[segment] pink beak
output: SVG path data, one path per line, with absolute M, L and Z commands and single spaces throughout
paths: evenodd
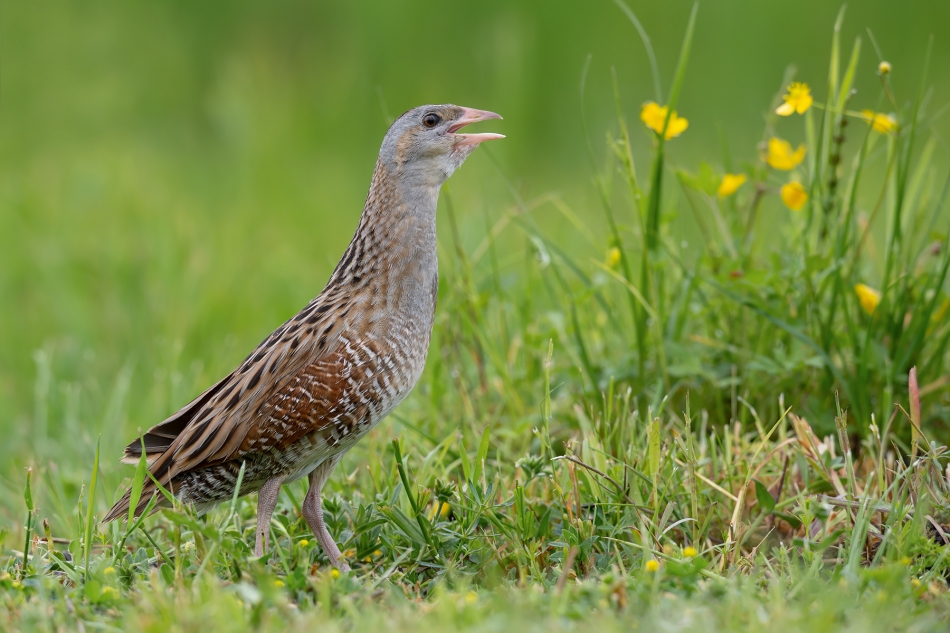
M 462 116 L 458 119 L 447 129 L 447 133 L 455 134 L 459 130 L 465 126 L 478 121 L 489 119 L 502 119 L 501 116 L 493 112 L 468 108 L 462 108 L 463 112 Z M 493 133 L 478 133 L 474 134 L 456 134 L 461 140 L 455 145 L 476 145 L 484 141 L 502 139 L 506 137 L 504 135 Z

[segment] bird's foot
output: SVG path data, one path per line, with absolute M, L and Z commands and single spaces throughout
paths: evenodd
M 351 568 L 335 543 L 327 532 L 322 539 L 318 538 L 324 550 L 332 565 L 341 572 L 350 572 Z

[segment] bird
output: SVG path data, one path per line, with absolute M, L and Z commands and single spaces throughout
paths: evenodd
M 121 462 L 138 464 L 144 451 L 149 473 L 132 516 L 139 517 L 155 498 L 154 510 L 172 505 L 161 488 L 201 514 L 233 496 L 243 467 L 239 494 L 258 493 L 254 555 L 261 558 L 269 549 L 269 527 L 281 486 L 307 476 L 309 484 L 301 513 L 333 566 L 343 571 L 350 570 L 323 519 L 322 488 L 343 455 L 409 395 L 423 371 L 433 327 L 438 285 L 436 213 L 441 186 L 482 142 L 504 138 L 500 133 L 460 133 L 467 124 L 503 117 L 488 111 L 447 104 L 415 107 L 396 119 L 384 136 L 356 232 L 321 293 L 265 339 L 235 369 L 174 414 L 126 446 Z M 132 490 L 127 491 L 102 520 L 108 522 L 129 514 Z

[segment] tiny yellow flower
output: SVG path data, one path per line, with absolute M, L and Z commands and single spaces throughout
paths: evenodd
M 621 260 L 622 256 L 621 250 L 617 247 L 611 247 L 607 253 L 606 259 L 606 263 L 610 268 L 614 268 L 618 266 Z
M 273 585 L 277 588 L 281 588 L 285 586 L 285 584 L 282 580 L 278 579 L 274 579 Z
M 718 198 L 724 198 L 729 196 L 736 192 L 747 180 L 747 176 L 744 174 L 734 174 L 727 173 L 723 177 L 717 191 Z
M 892 66 L 890 62 L 886 61 L 881 61 L 878 66 L 878 73 L 883 76 L 888 74 L 892 71 Z
M 373 556 L 378 557 L 382 555 L 382 553 L 379 549 L 375 550 L 374 549 Z
M 108 575 L 115 574 L 116 572 L 115 568 L 113 566 L 109 566 L 103 570 L 104 575 Z
M 687 547 L 683 549 L 683 555 L 688 558 L 693 558 L 698 556 L 698 552 L 695 548 L 691 546 L 687 546 Z
M 309 546 L 309 541 L 306 539 L 302 539 L 298 544 L 301 548 L 305 548 Z
M 440 518 L 444 518 L 447 517 L 451 509 L 450 505 L 436 500 L 433 505 L 429 508 L 428 515 L 430 520 L 435 520 L 437 512 Z
M 334 579 L 338 579 L 340 576 L 340 571 L 335 568 L 330 571 L 330 577 Z
M 920 586 L 921 582 L 918 578 L 912 578 L 910 581 L 911 583 L 915 588 Z
M 351 558 L 355 557 L 357 552 L 355 548 L 351 548 L 346 550 L 342 553 L 345 558 Z
M 867 314 L 872 315 L 879 304 L 881 300 L 882 296 L 881 292 L 864 284 L 859 283 L 854 286 L 855 293 L 857 294 L 861 307 Z
M 871 110 L 862 110 L 861 115 L 863 119 L 870 123 L 875 131 L 882 134 L 888 134 L 894 132 L 897 127 L 897 122 L 896 117 L 892 114 L 876 113 Z
M 668 106 L 661 106 L 651 101 L 644 104 L 641 111 L 641 119 L 646 126 L 658 134 L 662 133 L 668 110 Z M 676 111 L 673 111 L 666 129 L 665 139 L 669 140 L 679 135 L 688 128 L 688 120 L 678 116 Z
M 911 558 L 910 558 L 906 556 L 900 559 L 900 564 L 904 566 L 908 566 L 912 563 Z
M 776 109 L 776 113 L 782 116 L 789 116 L 794 113 L 802 114 L 808 110 L 813 103 L 813 99 L 810 93 L 810 89 L 807 84 L 799 82 L 793 82 L 787 87 L 788 93 L 783 96 L 784 103 Z
M 800 211 L 808 200 L 808 195 L 803 185 L 795 180 L 782 186 L 780 192 L 782 200 L 787 207 L 794 211 Z
M 477 602 L 478 598 L 477 593 L 470 591 L 466 593 L 464 598 L 465 602 L 469 604 L 473 604 Z
M 114 587 L 110 586 L 106 586 L 102 588 L 101 594 L 102 598 L 112 600 L 110 599 L 115 599 L 118 595 L 117 591 Z
M 800 144 L 798 148 L 793 151 L 789 142 L 783 139 L 774 137 L 769 140 L 768 147 L 767 163 L 772 167 L 776 169 L 787 171 L 794 169 L 804 159 L 806 152 L 805 144 Z
M 23 588 L 23 584 L 19 581 L 15 580 L 11 583 L 12 588 L 16 589 L 20 589 Z
M 651 573 L 656 572 L 659 568 L 659 563 L 656 559 L 651 559 L 646 562 L 644 567 L 647 572 Z

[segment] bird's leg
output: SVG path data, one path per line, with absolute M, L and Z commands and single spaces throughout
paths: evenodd
M 341 456 L 334 456 L 319 465 L 309 476 L 309 488 L 303 503 L 302 512 L 305 519 L 333 566 L 343 571 L 349 571 L 350 567 L 342 558 L 339 548 L 330 534 L 324 522 L 321 499 L 322 487 L 339 460 Z
M 255 544 L 255 557 L 262 557 L 269 548 L 269 524 L 277 503 L 283 477 L 275 477 L 267 481 L 260 490 L 258 494 L 257 520 Z

